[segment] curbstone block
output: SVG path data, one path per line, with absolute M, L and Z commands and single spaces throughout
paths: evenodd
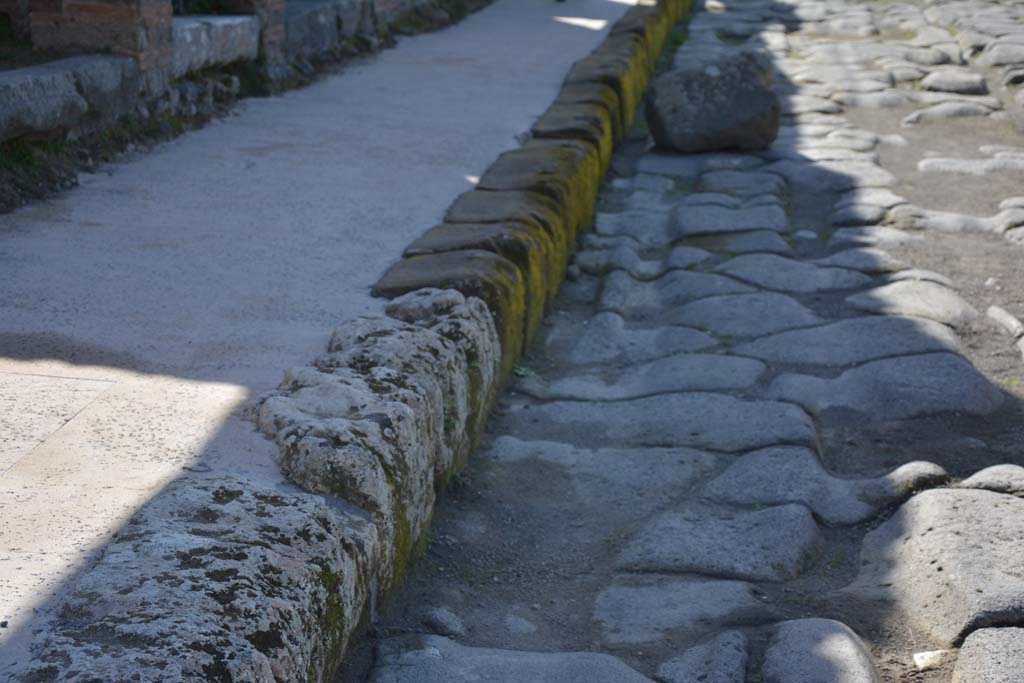
M 527 328 L 525 282 L 516 265 L 500 255 L 478 249 L 411 257 L 398 261 L 381 277 L 372 290 L 374 296 L 392 298 L 424 288 L 455 289 L 466 296 L 482 299 L 490 309 L 501 346 L 501 378 L 507 377 L 525 348 L 528 335 L 536 330 Z

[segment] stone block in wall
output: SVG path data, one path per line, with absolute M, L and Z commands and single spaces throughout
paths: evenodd
M 258 58 L 260 43 L 260 21 L 254 16 L 189 16 L 173 18 L 173 56 L 171 72 L 174 78 L 179 78 L 192 71 L 208 67 L 228 64 L 240 60 L 254 60 Z
M 0 72 L 0 141 L 32 133 L 47 133 L 72 129 L 87 123 L 109 123 L 130 112 L 135 105 L 139 89 L 139 68 L 133 59 L 108 55 L 89 55 L 69 58 L 22 69 Z
M 32 42 L 35 48 L 91 52 L 108 52 L 137 59 L 142 70 L 148 72 L 163 70 L 170 66 L 172 51 L 172 4 L 166 0 L 82 0 L 68 4 L 60 0 L 30 0 L 30 18 Z
M 314 58 L 321 55 L 328 55 L 338 50 L 344 42 L 358 35 L 372 35 L 376 32 L 372 0 L 290 0 L 287 6 L 286 25 L 286 53 L 289 58 Z

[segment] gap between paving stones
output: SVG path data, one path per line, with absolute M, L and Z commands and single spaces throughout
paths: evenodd
M 297 489 L 260 489 L 244 479 L 183 479 L 171 485 L 131 519 L 95 566 L 78 577 L 47 631 L 17 644 L 21 657 L 6 670 L 13 680 L 213 680 L 238 681 L 326 680 L 337 670 L 349 641 L 373 616 L 425 545 L 436 494 L 464 463 L 480 438 L 490 409 L 558 289 L 576 236 L 588 225 L 613 148 L 624 137 L 670 30 L 689 8 L 688 0 L 641 2 L 615 24 L 605 42 L 571 69 L 560 95 L 533 128 L 533 139 L 520 149 L 503 154 L 483 176 L 477 188 L 454 201 L 443 223 L 427 232 L 376 285 L 375 294 L 395 299 L 384 315 L 350 320 L 334 334 L 326 354 L 309 367 L 289 370 L 279 390 L 259 405 L 256 423 L 281 446 L 281 468 Z

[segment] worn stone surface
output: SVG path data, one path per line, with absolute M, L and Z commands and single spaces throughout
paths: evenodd
M 727 150 L 759 150 L 770 145 L 779 129 L 780 103 L 771 88 L 771 72 L 761 60 L 747 52 L 732 55 L 717 55 L 707 58 L 689 60 L 653 81 L 647 99 L 648 124 L 659 147 L 685 153 Z
M 1011 683 L 1016 680 L 1024 669 L 1024 628 L 983 628 L 972 633 L 967 637 L 961 647 L 951 683 Z
M 765 364 L 754 360 L 717 355 L 689 353 L 670 356 L 643 364 L 626 366 L 617 371 L 588 374 L 575 374 L 570 377 L 548 381 L 535 374 L 522 379 L 516 383 L 516 390 L 542 400 L 561 399 L 592 400 L 621 400 L 670 392 L 689 391 L 721 391 L 745 389 L 754 384 L 765 370 Z
M 891 316 L 872 316 L 860 318 L 853 318 L 822 326 L 778 333 L 733 348 L 734 353 L 768 361 L 811 365 L 844 366 L 887 357 L 945 351 L 959 353 L 960 345 L 955 332 L 945 325 L 927 319 Z
M 705 350 L 717 345 L 715 338 L 699 330 L 683 327 L 638 328 L 630 325 L 619 314 L 612 312 L 602 312 L 585 321 L 556 320 L 545 338 L 545 347 L 554 357 L 565 357 L 569 362 L 582 365 L 601 362 L 637 363 L 676 353 Z
M 845 249 L 829 256 L 814 261 L 817 265 L 824 266 L 846 268 L 872 274 L 897 271 L 907 268 L 906 264 L 880 249 L 868 247 Z
M 622 553 L 617 567 L 629 571 L 675 573 L 691 572 L 715 577 L 767 581 L 781 581 L 797 577 L 812 559 L 820 544 L 819 530 L 808 509 L 800 505 L 783 505 L 759 511 L 740 513 L 728 518 L 706 518 L 697 522 L 687 513 L 667 513 L 655 518 L 639 532 Z
M 600 624 L 605 642 L 616 644 L 638 644 L 652 641 L 672 634 L 709 632 L 717 627 L 764 623 L 772 618 L 774 612 L 760 597 L 754 585 L 739 581 L 704 580 L 669 577 L 637 577 L 621 579 L 605 590 L 597 598 L 594 609 L 594 619 Z
M 861 479 L 848 479 L 836 477 L 825 471 L 814 452 L 805 448 L 781 446 L 763 449 L 745 455 L 705 486 L 704 494 L 712 500 L 743 505 L 779 505 L 787 503 L 798 503 L 806 506 L 827 524 L 836 525 L 856 524 L 871 518 L 888 506 L 909 497 L 916 489 L 945 481 L 948 477 L 943 469 L 930 463 L 916 462 L 906 464 L 881 477 Z
M 762 230 L 769 230 L 777 232 L 786 232 L 789 228 L 785 211 L 780 206 L 769 204 L 750 206 L 733 207 L 710 204 L 702 205 L 688 205 L 684 204 L 677 207 L 673 214 L 673 230 L 677 238 L 693 236 Z
M 535 423 L 543 421 L 552 428 L 570 430 L 586 437 L 620 445 L 671 446 L 688 446 L 725 451 L 739 451 L 779 443 L 812 444 L 815 438 L 813 427 L 805 412 L 793 404 L 771 401 L 743 400 L 722 394 L 696 392 L 597 404 L 569 401 L 554 401 L 532 408 L 523 418 Z
M 698 681 L 706 683 L 742 683 L 745 679 L 748 654 L 747 650 L 748 644 L 746 636 L 740 631 L 726 631 L 716 636 L 707 642 L 689 649 L 684 653 L 665 662 L 657 669 L 656 678 L 667 683 L 693 683 Z
M 181 77 L 194 70 L 226 65 L 236 61 L 256 59 L 259 53 L 260 35 L 260 23 L 256 16 L 178 16 L 173 19 L 173 39 L 172 72 L 175 77 Z
M 685 305 L 672 316 L 674 321 L 709 331 L 713 334 L 725 337 L 742 336 L 760 336 L 791 329 L 819 325 L 824 321 L 797 301 L 782 294 L 766 292 L 758 293 L 711 297 Z
M 381 645 L 381 654 L 369 680 L 375 683 L 454 683 L 486 680 L 490 681 L 514 683 L 527 680 L 572 683 L 650 683 L 652 682 L 611 655 L 596 653 L 544 653 L 465 647 L 445 638 L 434 636 L 419 636 L 388 640 Z
M 601 309 L 616 312 L 628 320 L 636 320 L 659 315 L 666 309 L 711 296 L 752 292 L 753 288 L 730 278 L 712 273 L 681 271 L 671 271 L 654 281 L 637 281 L 625 272 L 617 271 L 610 274 L 605 280 L 599 303 Z
M 3 658 L 6 680 L 19 681 L 70 679 L 81 671 L 94 680 L 208 680 L 212 677 L 250 681 L 271 681 L 275 672 L 288 670 L 328 674 L 325 666 L 347 642 L 372 596 L 371 567 L 380 549 L 376 528 L 359 509 L 343 510 L 318 496 L 291 490 L 261 489 L 237 478 L 181 479 L 134 516 L 94 567 L 78 579 L 53 615 L 55 620 L 20 661 Z M 168 657 L 175 648 L 191 653 L 186 657 Z M 96 649 L 94 634 L 103 633 L 104 646 Z
M 847 297 L 847 302 L 859 310 L 890 315 L 921 316 L 956 327 L 965 326 L 979 316 L 977 311 L 954 291 L 949 288 L 936 283 L 919 280 L 902 280 Z
M 1024 534 L 1024 499 L 984 490 L 939 489 L 920 493 L 902 506 L 890 519 L 865 537 L 861 555 L 863 566 L 855 582 L 846 590 L 855 595 L 882 600 L 906 613 L 916 626 L 942 645 L 955 645 L 974 629 L 1021 620 L 1024 616 L 1024 560 L 1019 550 Z
M 873 420 L 900 419 L 948 412 L 987 415 L 999 408 L 1003 399 L 1002 393 L 961 356 L 950 353 L 928 353 L 919 355 L 873 361 L 847 371 L 835 379 L 829 379 L 793 374 L 780 375 L 772 383 L 767 393 L 774 398 L 798 402 L 814 414 L 833 408 L 851 409 L 868 415 Z
M 777 627 L 768 646 L 763 667 L 763 676 L 765 683 L 815 683 L 827 681 L 831 683 L 877 683 L 881 681 L 870 653 L 864 643 L 848 626 L 837 621 L 826 619 L 801 619 L 784 622 Z
M 770 289 L 789 292 L 814 292 L 835 289 L 849 289 L 863 286 L 870 283 L 871 279 L 862 273 L 842 268 L 818 266 L 772 254 L 750 254 L 736 257 L 717 267 L 716 272 L 724 273 L 749 283 Z

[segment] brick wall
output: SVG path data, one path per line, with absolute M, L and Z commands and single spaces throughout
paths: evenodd
M 31 0 L 30 18 L 32 42 L 35 48 L 77 51 L 106 51 L 136 58 L 143 70 L 149 71 L 166 67 L 170 64 L 172 47 L 171 40 L 172 5 L 168 0 Z

